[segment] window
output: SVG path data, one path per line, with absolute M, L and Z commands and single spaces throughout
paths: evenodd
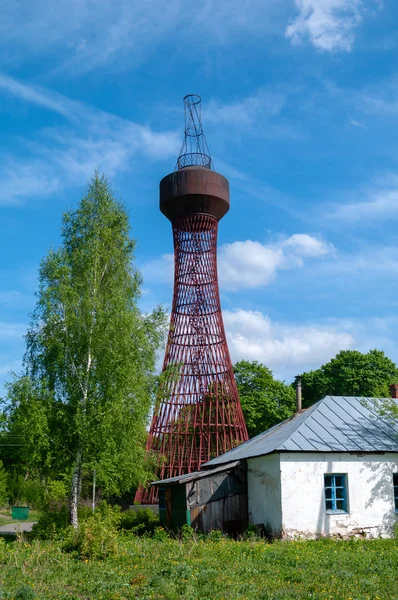
M 342 513 L 347 513 L 347 478 L 346 474 L 325 474 L 324 477 L 325 501 L 325 507 L 327 512 Z
M 398 513 L 398 473 L 394 473 L 393 476 L 394 497 L 395 509 Z

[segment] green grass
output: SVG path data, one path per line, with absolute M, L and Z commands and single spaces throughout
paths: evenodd
M 202 540 L 181 541 L 169 539 L 161 540 L 135 537 L 127 534 L 119 537 L 119 547 L 116 555 L 103 561 L 80 559 L 61 551 L 62 542 L 38 542 L 26 543 L 19 541 L 9 544 L 0 544 L 0 597 L 5 600 L 13 598 L 119 600 L 124 599 L 155 600 L 288 600 L 292 599 L 347 600 L 394 600 L 398 598 L 398 543 L 393 540 L 352 541 L 348 542 L 328 540 L 266 543 L 262 541 Z

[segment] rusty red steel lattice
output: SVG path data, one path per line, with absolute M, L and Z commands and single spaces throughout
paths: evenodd
M 229 211 L 229 183 L 223 176 L 211 170 L 212 164 L 201 123 L 200 96 L 189 95 L 184 98 L 185 110 L 185 136 L 175 172 L 164 177 L 160 183 L 160 210 L 172 222 L 174 245 L 174 291 L 169 334 L 163 366 L 163 375 L 148 437 L 147 451 L 156 454 L 158 461 L 157 477 L 164 479 L 195 471 L 212 458 L 233 448 L 249 438 L 240 403 L 225 335 L 219 295 L 217 268 L 217 244 L 218 222 Z M 146 489 L 139 487 L 134 500 L 145 505 L 157 502 L 157 487 Z
M 169 335 L 163 367 L 164 378 L 161 395 L 153 417 L 148 440 L 147 449 L 165 458 L 160 462 L 158 476 L 162 479 L 195 471 L 205 462 L 247 440 L 248 436 L 239 398 L 225 335 L 219 296 L 216 253 L 218 222 L 214 217 L 202 213 L 178 218 L 173 224 L 175 259 L 174 293 Z M 144 489 L 139 488 L 135 501 L 151 504 L 157 500 L 157 488 Z

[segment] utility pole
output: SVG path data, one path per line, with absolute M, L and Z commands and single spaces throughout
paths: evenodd
M 93 482 L 92 501 L 92 511 L 94 514 L 95 510 L 95 503 L 96 485 L 96 471 L 97 470 L 93 469 Z

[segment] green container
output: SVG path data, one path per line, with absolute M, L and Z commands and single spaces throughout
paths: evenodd
M 22 520 L 27 520 L 29 516 L 29 514 L 30 508 L 25 506 L 14 506 L 16 507 L 12 507 L 12 515 L 11 515 L 13 519 Z

